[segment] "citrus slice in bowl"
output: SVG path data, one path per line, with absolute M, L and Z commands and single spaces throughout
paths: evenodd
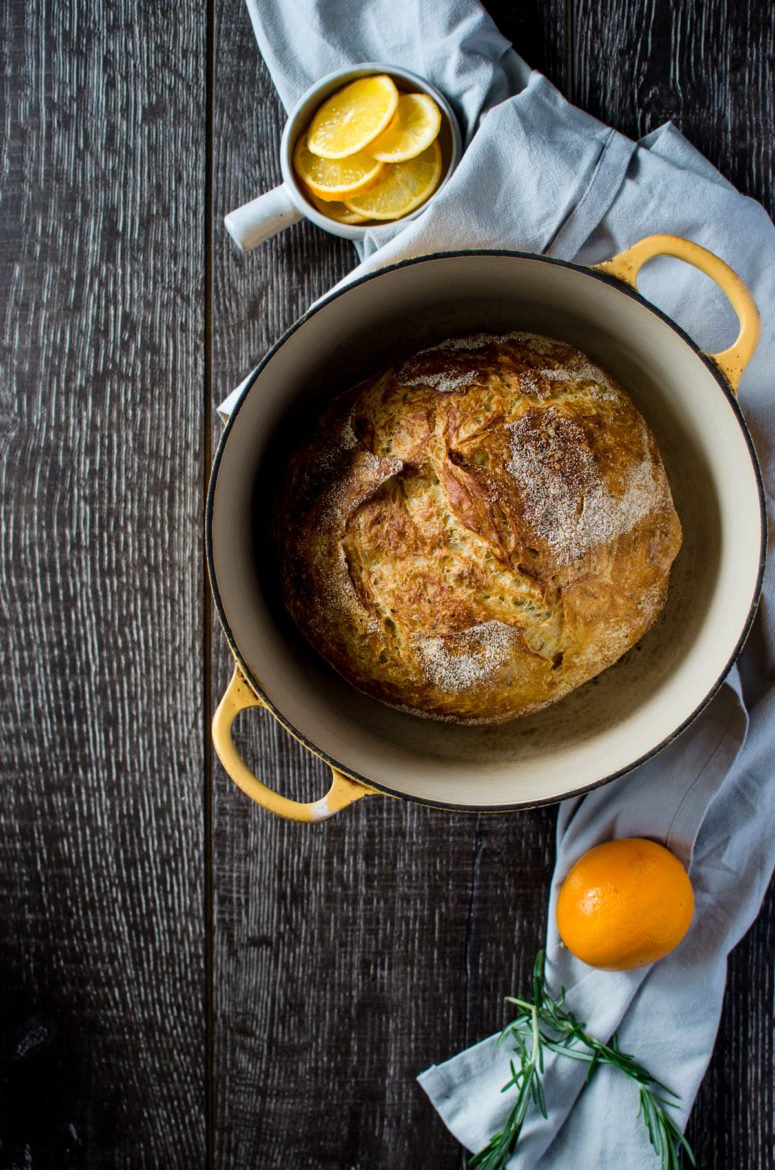
M 441 126 L 441 113 L 435 101 L 425 93 L 400 94 L 396 113 L 387 130 L 368 146 L 368 153 L 377 160 L 387 163 L 403 162 L 416 157 L 430 146 L 437 137 Z
M 311 189 L 306 188 L 305 193 L 311 202 L 321 213 L 337 222 L 347 224 L 361 224 L 367 222 L 366 217 L 352 211 L 341 201 L 325 201 L 314 194 Z
M 349 209 L 370 219 L 391 221 L 407 215 L 429 198 L 438 185 L 442 171 L 442 156 L 438 142 L 434 141 L 430 146 L 416 157 L 404 162 L 387 165 L 383 176 L 373 185 L 352 196 L 341 196 Z
M 323 158 L 309 151 L 303 134 L 294 148 L 293 165 L 299 179 L 319 198 L 325 201 L 340 201 L 365 191 L 380 180 L 386 170 L 385 165 L 362 152 L 337 160 Z
M 307 139 L 309 152 L 327 159 L 344 159 L 358 153 L 388 128 L 397 110 L 399 99 L 398 89 L 388 75 L 373 75 L 356 80 L 335 93 L 318 108 L 310 123 Z

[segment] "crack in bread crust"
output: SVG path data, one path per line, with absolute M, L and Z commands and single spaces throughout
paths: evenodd
M 308 640 L 353 685 L 376 698 L 419 715 L 468 723 L 497 723 L 540 709 L 613 664 L 648 631 L 664 605 L 671 565 L 681 545 L 681 529 L 655 440 L 631 400 L 610 376 L 581 352 L 562 342 L 525 333 L 457 338 L 427 350 L 335 398 L 291 457 L 282 488 L 276 525 L 285 605 Z

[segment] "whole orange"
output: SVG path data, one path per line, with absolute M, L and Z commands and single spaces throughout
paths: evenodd
M 660 959 L 676 947 L 689 929 L 694 909 L 694 895 L 688 875 L 682 863 L 665 847 L 651 840 L 633 837 L 609 841 L 594 847 L 574 864 L 563 883 L 558 897 L 556 915 L 560 936 L 570 951 L 588 965 L 613 970 L 626 970 L 642 966 Z

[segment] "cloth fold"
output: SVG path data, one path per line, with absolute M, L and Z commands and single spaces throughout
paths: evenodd
M 762 463 L 770 519 L 773 514 L 775 419 L 772 409 L 775 333 L 770 324 L 775 303 L 775 229 L 761 206 L 739 194 L 670 123 L 635 143 L 573 106 L 513 51 L 476 0 L 373 0 L 365 5 L 357 0 L 246 0 L 257 39 L 286 108 L 319 76 L 350 63 L 372 60 L 413 68 L 443 90 L 460 114 L 467 148 L 457 172 L 423 215 L 359 246 L 360 263 L 346 280 L 406 257 L 455 248 L 502 247 L 538 252 L 586 264 L 606 259 L 646 235 L 663 232 L 687 236 L 716 252 L 737 271 L 754 294 L 763 316 L 763 340 L 742 381 L 739 396 Z M 547 927 L 547 979 L 553 992 L 566 987 L 569 1006 L 601 1040 L 618 1032 L 620 1042 L 681 1097 L 675 1116 L 684 1124 L 712 1051 L 724 990 L 727 955 L 755 918 L 775 863 L 775 794 L 770 763 L 775 754 L 775 582 L 769 561 L 757 622 L 739 664 L 699 718 L 659 755 L 621 780 L 561 805 L 557 825 L 557 855 Z M 573 861 L 602 839 L 643 835 L 663 842 L 689 866 L 698 908 L 689 934 L 670 956 L 649 968 L 621 974 L 591 970 L 562 948 L 553 922 L 557 890 Z M 509 1170 L 589 1170 L 626 1165 L 629 1170 L 651 1170 L 657 1164 L 637 1115 L 637 1089 L 612 1069 L 599 1069 L 582 1093 L 587 1066 L 551 1058 L 544 1085 L 550 1116 L 530 1115 Z M 509 1050 L 491 1037 L 421 1075 L 419 1082 L 451 1131 L 471 1151 L 483 1146 L 508 1113 Z M 736 332 L 734 313 L 716 286 L 685 264 L 659 259 L 644 269 L 639 289 L 711 353 L 726 348 Z

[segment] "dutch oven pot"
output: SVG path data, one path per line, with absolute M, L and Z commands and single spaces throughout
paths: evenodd
M 419 257 L 381 270 L 328 295 L 291 327 L 260 364 L 224 431 L 215 460 L 207 507 L 207 553 L 216 607 L 236 662 L 235 673 L 213 720 L 213 744 L 227 772 L 243 791 L 275 814 L 303 821 L 321 821 L 364 795 L 378 793 L 443 807 L 481 811 L 511 810 L 555 801 L 619 777 L 657 752 L 693 719 L 716 691 L 738 653 L 752 622 L 761 583 L 765 541 L 763 493 L 755 453 L 734 395 L 758 341 L 760 319 L 745 284 L 719 258 L 694 243 L 672 236 L 652 236 L 593 269 L 519 252 L 477 251 Z M 621 661 L 556 704 L 528 717 L 495 727 L 467 727 L 425 720 L 396 711 L 354 690 L 308 646 L 284 611 L 273 575 L 270 502 L 293 423 L 325 398 L 421 346 L 464 332 L 507 332 L 518 328 L 564 339 L 593 356 L 628 390 L 656 436 L 684 530 L 684 545 L 673 567 L 666 609 L 656 626 Z M 637 274 L 647 261 L 664 254 L 692 264 L 720 285 L 736 312 L 741 328 L 732 347 L 709 355 L 635 290 Z M 309 804 L 284 798 L 253 775 L 236 750 L 230 729 L 238 712 L 262 706 L 333 771 L 333 784 L 325 797 Z

